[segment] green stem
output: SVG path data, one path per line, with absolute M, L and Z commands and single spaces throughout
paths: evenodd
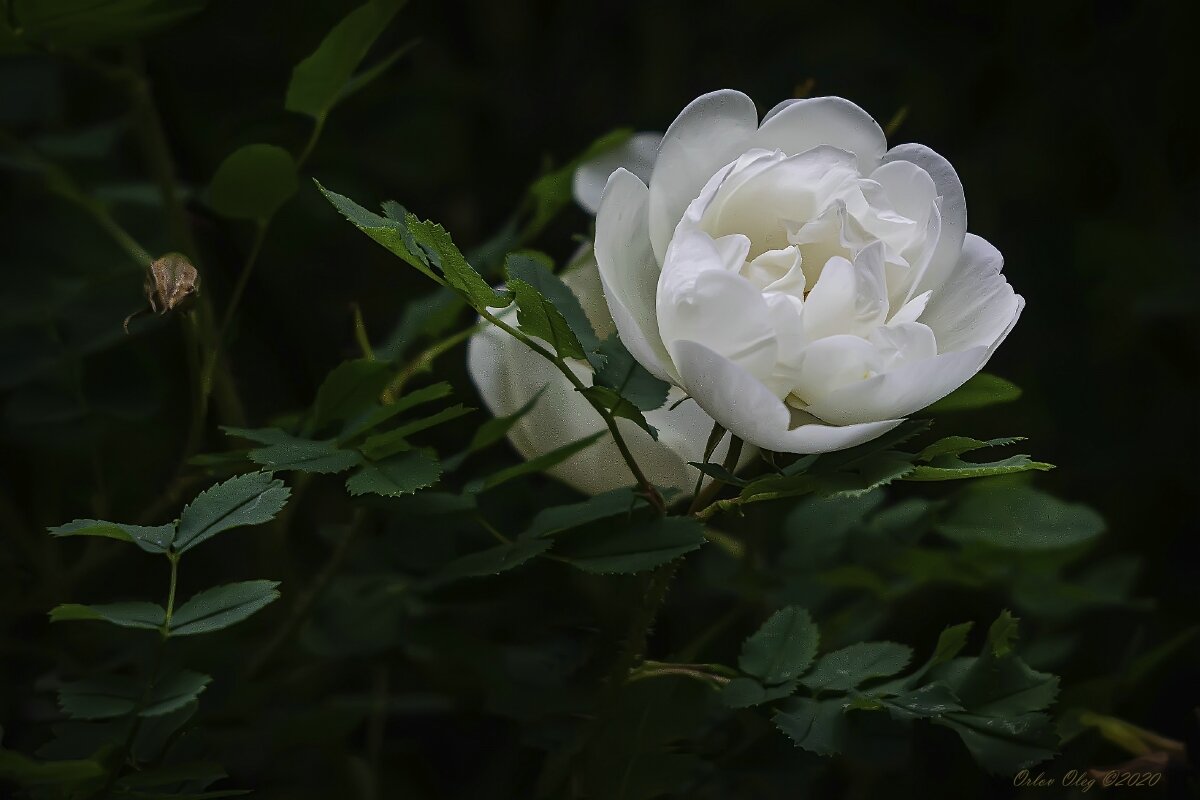
M 458 332 L 437 342 L 425 349 L 399 370 L 383 393 L 381 402 L 388 404 L 393 403 L 401 395 L 406 384 L 418 374 L 431 368 L 435 359 L 487 326 L 484 322 Z
M 173 616 L 175 605 L 177 585 L 178 570 L 178 566 L 180 559 L 180 553 L 171 552 L 167 554 L 170 564 L 170 577 L 168 593 L 165 609 L 164 621 L 161 632 L 164 639 L 169 637 L 170 633 L 170 626 Z

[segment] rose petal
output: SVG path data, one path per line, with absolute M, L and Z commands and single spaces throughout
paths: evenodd
M 903 417 L 921 409 L 950 393 L 979 371 L 988 358 L 988 347 L 976 347 L 962 352 L 944 353 L 931 358 L 909 363 L 862 381 L 838 388 L 810 404 L 806 410 L 825 421 L 836 424 L 847 424 L 885 417 Z
M 820 145 L 830 145 L 854 153 L 861 173 L 868 176 L 879 164 L 886 150 L 886 138 L 878 123 L 864 110 L 850 101 L 835 96 L 798 100 L 783 107 L 778 106 L 770 112 L 759 129 L 751 139 L 750 146 L 781 150 L 788 155 L 798 154 Z
M 1024 302 L 1013 290 L 1002 274 L 1003 258 L 996 248 L 979 236 L 968 234 L 955 270 L 941 286 L 935 290 L 922 315 L 922 320 L 933 329 L 936 335 L 940 352 L 958 351 L 980 346 L 994 348 L 1016 321 Z
M 647 222 L 648 189 L 638 178 L 624 169 L 618 169 L 610 177 L 597 215 L 595 252 L 606 301 L 623 343 L 642 366 L 659 378 L 674 383 L 672 376 L 674 370 L 659 333 L 655 309 L 659 267 L 651 250 Z
M 699 343 L 687 341 L 675 342 L 679 370 L 688 393 L 718 422 L 748 443 L 773 451 L 800 453 L 824 453 L 851 447 L 873 439 L 903 421 L 895 419 L 839 427 L 816 423 L 789 429 L 792 415 L 788 408 L 760 381 L 740 367 Z
M 757 128 L 757 114 L 753 102 L 744 94 L 730 90 L 720 90 L 703 95 L 690 103 L 673 122 L 664 136 L 650 184 L 649 215 L 649 230 L 655 256 L 662 263 L 673 232 L 688 205 L 695 199 L 711 176 L 746 150 L 746 142 Z

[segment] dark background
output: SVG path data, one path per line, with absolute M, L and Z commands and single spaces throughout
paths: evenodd
M 892 143 L 917 140 L 951 160 L 966 186 L 971 228 L 1005 253 L 1007 278 L 1028 301 L 1022 320 L 988 368 L 1025 388 L 1021 401 L 961 420 L 972 436 L 1026 435 L 1035 457 L 1060 465 L 1039 484 L 1102 511 L 1111 528 L 1103 549 L 1143 557 L 1138 594 L 1154 598 L 1154 613 L 1094 627 L 1093 662 L 1077 665 L 1076 681 L 1100 673 L 1134 642 L 1160 642 L 1195 622 L 1200 596 L 1200 562 L 1194 557 L 1198 374 L 1197 183 L 1194 32 L 1182 3 L 1052 2 L 881 4 L 772 2 L 672 3 L 423 2 L 405 8 L 376 48 L 377 54 L 415 37 L 421 41 L 392 71 L 335 111 L 306 173 L 365 204 L 390 198 L 446 225 L 466 251 L 498 230 L 544 165 L 565 163 L 596 137 L 617 126 L 660 131 L 698 94 L 723 86 L 748 92 L 762 112 L 800 89 L 850 98 L 884 123 L 908 109 Z M 3 244 L 3 477 L 8 523 L 38 527 L 86 514 L 98 491 L 115 517 L 135 506 L 158 484 L 182 434 L 186 391 L 173 325 L 162 323 L 126 340 L 114 323 L 139 305 L 141 277 L 87 219 L 26 181 L 0 174 L 0 240 Z M 233 365 L 255 420 L 306 404 L 326 371 L 355 352 L 348 304 L 361 302 L 373 337 L 384 339 L 403 305 L 426 291 L 419 278 L 349 227 L 307 183 L 277 219 L 238 321 Z M 223 157 L 241 144 L 268 140 L 296 150 L 308 135 L 308 122 L 281 109 L 290 70 L 355 3 L 214 0 L 203 13 L 145 43 L 148 69 L 184 183 L 201 192 Z M 27 140 L 112 122 L 123 113 L 110 87 L 83 71 L 48 59 L 25 57 L 0 62 L 0 126 Z M 1129 719 L 1177 739 L 1192 735 L 1197 694 L 1194 644 L 1125 707 Z M 198 200 L 189 204 L 206 254 L 205 288 L 222 308 L 249 240 L 249 229 L 215 218 Z M 136 147 L 119 141 L 111 157 L 79 167 L 89 185 L 146 180 Z M 588 218 L 573 209 L 538 244 L 565 258 Z M 166 244 L 155 213 L 131 203 L 118 216 L 149 245 Z M 66 301 L 47 301 L 63 283 L 86 287 Z M 458 366 L 454 385 L 469 385 Z

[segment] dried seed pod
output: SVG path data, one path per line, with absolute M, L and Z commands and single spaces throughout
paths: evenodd
M 149 307 L 149 311 L 161 316 L 176 311 L 185 311 L 198 293 L 200 286 L 200 275 L 194 265 L 182 254 L 173 252 L 164 255 L 150 264 L 145 277 L 144 290 Z M 125 330 L 128 334 L 129 321 L 147 311 L 143 309 L 127 317 L 124 322 Z

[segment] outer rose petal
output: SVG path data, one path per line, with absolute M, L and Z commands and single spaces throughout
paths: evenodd
M 625 168 L 644 182 L 648 182 L 654 167 L 662 134 L 650 132 L 636 133 L 620 145 L 580 164 L 573 175 L 573 195 L 578 204 L 593 215 L 597 212 L 609 175 L 618 168 Z
M 961 254 L 955 269 L 943 285 L 935 290 L 920 318 L 935 331 L 941 352 L 963 350 L 978 346 L 986 346 L 994 350 L 1015 322 L 1023 305 L 1023 299 L 1015 293 L 1002 274 L 1003 257 L 996 248 L 979 236 L 967 234 Z
M 961 352 L 943 353 L 931 358 L 908 363 L 887 372 L 834 390 L 808 407 L 809 413 L 834 424 L 846 424 L 883 417 L 903 417 L 919 410 L 950 393 L 979 371 L 991 353 L 987 347 L 976 347 Z
M 701 344 L 679 340 L 673 344 L 678 359 L 677 364 L 687 391 L 715 420 L 750 444 L 777 452 L 822 453 L 844 449 L 868 441 L 897 426 L 903 419 L 892 419 L 840 427 L 822 424 L 804 424 L 790 430 L 791 412 L 767 387 L 744 370 Z
M 850 101 L 836 97 L 821 97 L 794 101 L 786 105 L 780 104 L 769 113 L 747 146 L 781 150 L 788 155 L 795 155 L 821 145 L 830 145 L 856 154 L 860 172 L 868 176 L 880 163 L 886 149 L 886 138 L 878 123 L 864 110 Z
M 648 189 L 638 178 L 624 169 L 617 169 L 610 177 L 597 215 L 595 253 L 608 306 L 623 342 L 638 362 L 660 379 L 675 383 L 671 362 L 658 330 L 655 303 L 660 267 L 651 250 L 647 225 Z
M 671 237 L 686 208 L 698 195 L 708 180 L 722 167 L 735 159 L 747 149 L 746 142 L 757 128 L 758 120 L 754 104 L 745 94 L 731 90 L 720 90 L 700 96 L 685 107 L 668 129 L 661 144 L 650 185 L 649 214 L 649 231 L 657 263 L 662 264 Z

